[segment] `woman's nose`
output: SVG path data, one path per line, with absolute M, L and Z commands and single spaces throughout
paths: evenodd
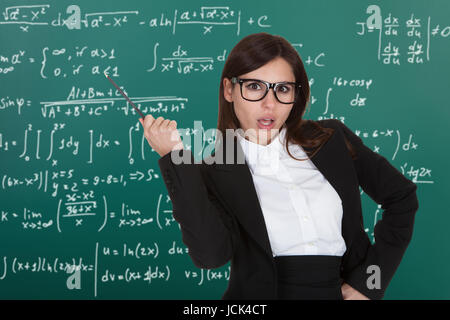
M 263 103 L 265 106 L 274 107 L 278 102 L 277 98 L 276 98 L 274 90 L 271 87 L 267 93 L 263 100 Z

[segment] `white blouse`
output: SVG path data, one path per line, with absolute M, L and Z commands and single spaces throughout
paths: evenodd
M 343 212 L 341 199 L 336 191 L 317 168 L 311 160 L 297 161 L 291 158 L 284 147 L 286 128 L 283 127 L 275 138 L 266 146 L 251 142 L 239 134 L 237 136 L 250 169 L 263 214 L 272 250 L 273 256 L 286 255 L 323 255 L 342 256 L 346 250 L 345 242 L 341 234 L 341 225 Z M 304 159 L 307 155 L 301 146 L 289 142 L 289 150 L 294 157 Z

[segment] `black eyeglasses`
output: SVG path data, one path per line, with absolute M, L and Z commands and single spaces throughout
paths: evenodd
M 242 98 L 249 101 L 259 101 L 263 99 L 267 94 L 270 89 L 273 88 L 275 96 L 280 103 L 287 104 L 291 104 L 296 102 L 301 85 L 295 82 L 282 82 L 272 83 L 265 81 L 257 79 L 244 79 L 235 77 L 231 77 L 231 82 L 234 84 L 239 83 Z M 244 82 L 246 84 L 243 86 Z

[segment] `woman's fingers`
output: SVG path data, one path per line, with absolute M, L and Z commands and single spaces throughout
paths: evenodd
M 145 115 L 144 119 L 140 118 L 139 120 L 141 123 L 144 129 L 144 131 L 147 127 L 151 126 L 151 125 L 155 119 L 154 119 L 152 115 Z
M 161 116 L 155 119 L 152 115 L 146 115 L 144 119 L 139 119 L 144 129 L 144 135 L 150 145 L 156 152 L 162 156 L 175 149 L 183 149 L 183 145 L 177 129 L 176 130 L 177 124 L 175 120 L 165 119 Z
M 177 122 L 174 120 L 172 120 L 170 121 L 168 126 L 173 129 L 177 128 Z
M 162 122 L 161 127 L 162 128 L 165 130 L 167 130 L 169 128 L 169 124 L 171 120 L 167 119 L 166 119 Z
M 154 120 L 151 124 L 151 125 L 149 129 L 151 132 L 155 132 L 156 133 L 158 131 L 161 124 L 163 122 L 164 118 L 160 116 L 161 117 L 156 118 L 156 120 Z

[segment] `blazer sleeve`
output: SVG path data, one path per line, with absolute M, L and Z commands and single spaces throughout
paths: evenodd
M 416 194 L 417 186 L 389 163 L 387 159 L 365 146 L 360 138 L 356 135 L 345 125 L 340 121 L 338 121 L 346 138 L 356 150 L 357 156 L 354 162 L 359 184 L 367 195 L 377 203 L 381 205 L 383 210 L 382 219 L 377 222 L 374 228 L 375 243 L 370 245 L 365 257 L 357 267 L 347 275 L 344 281 L 370 299 L 381 299 L 384 295 L 386 289 L 399 265 L 412 237 L 415 214 L 418 209 L 418 200 Z M 369 289 L 368 284 L 377 284 L 371 277 L 376 273 L 367 268 L 372 265 L 379 267 L 381 279 L 379 288 Z
M 183 242 L 188 248 L 188 253 L 196 267 L 208 269 L 217 268 L 225 264 L 232 258 L 233 248 L 237 240 L 237 223 L 232 215 L 228 213 L 207 186 L 205 182 L 206 175 L 201 164 L 195 163 L 191 150 L 181 150 L 173 150 L 159 159 L 158 163 L 167 189 L 172 202 L 172 213 L 175 220 L 179 223 Z M 184 159 L 190 159 L 190 163 L 175 164 L 172 160 L 172 156 L 177 156 Z

